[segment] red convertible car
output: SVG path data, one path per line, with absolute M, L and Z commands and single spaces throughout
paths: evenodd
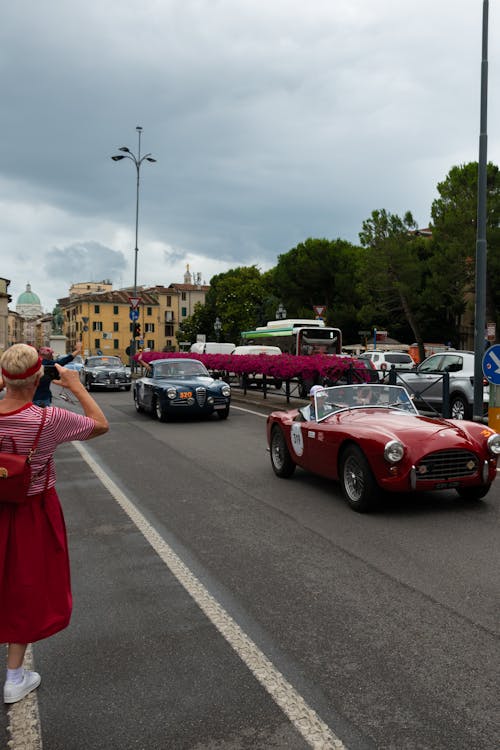
M 500 435 L 482 424 L 468 421 L 427 418 L 419 415 L 406 389 L 400 386 L 360 384 L 324 388 L 314 395 L 314 402 L 298 410 L 273 412 L 267 419 L 267 435 L 273 471 L 280 477 L 290 477 L 297 466 L 316 474 L 339 481 L 344 495 L 351 508 L 359 512 L 370 511 L 382 490 L 399 493 L 455 489 L 461 497 L 476 500 L 485 496 L 496 476 L 497 458 L 500 453 Z

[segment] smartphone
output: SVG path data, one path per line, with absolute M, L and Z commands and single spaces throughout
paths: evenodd
M 59 379 L 59 373 L 55 365 L 44 365 L 44 376 L 48 378 L 52 381 L 52 380 Z

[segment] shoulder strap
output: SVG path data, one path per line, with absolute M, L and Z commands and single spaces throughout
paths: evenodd
M 27 463 L 30 463 L 33 455 L 35 453 L 43 427 L 45 422 L 46 416 L 46 410 L 44 407 L 42 410 L 42 417 L 37 433 L 35 440 L 27 458 Z

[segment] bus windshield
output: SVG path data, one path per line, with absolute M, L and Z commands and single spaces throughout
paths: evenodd
M 340 332 L 335 329 L 321 328 L 306 328 L 298 330 L 298 334 L 297 353 L 303 355 L 326 354 L 339 354 Z

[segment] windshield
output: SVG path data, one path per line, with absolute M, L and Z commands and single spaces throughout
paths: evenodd
M 318 392 L 314 397 L 316 421 L 321 421 L 329 416 L 340 411 L 364 408 L 389 408 L 412 414 L 418 414 L 406 389 L 401 386 L 394 386 L 371 384 L 359 384 L 357 385 L 345 385 L 326 388 Z
M 209 374 L 204 365 L 200 362 L 192 360 L 187 361 L 165 362 L 154 365 L 154 377 L 165 378 L 172 378 L 176 379 L 181 378 L 189 378 L 203 376 L 208 376 Z
M 117 357 L 108 357 L 105 356 L 101 357 L 92 357 L 87 360 L 87 365 L 91 367 L 107 367 L 114 366 L 112 367 L 122 366 L 121 360 Z

